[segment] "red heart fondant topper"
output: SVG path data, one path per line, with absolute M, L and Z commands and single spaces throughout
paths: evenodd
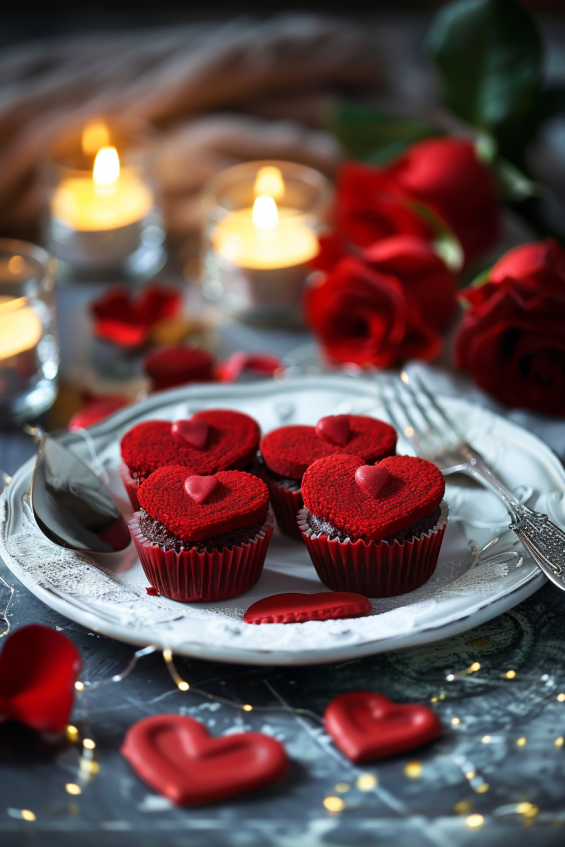
M 326 729 L 336 745 L 347 758 L 357 763 L 372 761 L 405 752 L 431 742 L 441 734 L 442 728 L 439 718 L 432 710 L 424 706 L 412 704 L 398 704 L 381 695 L 367 691 L 353 691 L 335 697 L 326 709 L 323 718 Z
M 176 439 L 189 445 L 199 450 L 204 450 L 208 439 L 209 427 L 205 420 L 196 418 L 190 419 L 182 419 L 174 422 L 171 427 L 171 433 Z
M 316 432 L 331 443 L 343 447 L 347 445 L 350 434 L 350 423 L 349 418 L 345 415 L 337 415 L 333 416 L 327 416 L 319 420 L 316 426 Z
M 384 465 L 380 465 L 372 466 L 364 465 L 357 468 L 355 475 L 355 479 L 358 484 L 363 489 L 376 501 L 386 488 L 390 482 L 390 473 Z
M 215 475 L 216 489 L 209 493 L 205 501 L 195 501 L 192 496 L 187 496 L 186 484 L 186 467 L 171 465 L 156 470 L 138 489 L 139 504 L 151 518 L 160 522 L 171 532 L 183 540 L 195 541 L 243 527 L 250 527 L 267 516 L 269 504 L 269 492 L 265 483 L 253 474 L 237 471 L 222 471 Z
M 364 614 L 371 611 L 371 606 L 368 598 L 362 595 L 349 592 L 322 592 L 310 595 L 301 593 L 284 593 L 271 596 L 258 601 L 250 606 L 245 613 L 244 622 L 249 624 L 290 623 L 300 623 L 313 620 L 339 619 Z
M 49 733 L 60 733 L 67 724 L 72 708 L 74 696 L 74 685 L 82 664 L 77 648 L 66 636 L 46 626 L 32 624 L 16 631 L 8 637 L 0 654 L 0 721 L 13 720 L 23 723 L 38 731 Z
M 137 774 L 156 791 L 180 806 L 200 805 L 263 789 L 284 777 L 290 767 L 284 746 L 271 737 L 258 733 L 239 733 L 220 738 L 212 738 L 203 725 L 193 718 L 172 714 L 165 714 L 142 719 L 129 729 L 121 751 Z
M 365 463 L 372 463 L 395 454 L 397 437 L 395 429 L 388 424 L 368 416 L 356 415 L 341 415 L 323 417 L 315 427 L 303 425 L 289 425 L 277 428 L 261 438 L 260 447 L 261 453 L 267 467 L 279 475 L 295 479 L 301 479 L 308 467 L 315 461 L 324 457 L 346 453 L 361 457 Z
M 155 420 L 141 422 L 128 431 L 121 441 L 121 456 L 129 471 L 137 478 L 144 478 L 154 471 L 166 465 L 184 465 L 189 473 L 205 475 L 228 469 L 243 470 L 252 462 L 256 455 L 260 437 L 259 425 L 249 415 L 231 410 L 217 409 L 208 409 L 195 413 L 189 420 L 176 422 L 186 437 L 172 432 L 173 425 L 168 421 Z M 206 426 L 207 438 L 202 440 Z M 196 440 L 196 446 L 189 439 Z
M 202 504 L 206 502 L 220 484 L 217 478 L 213 476 L 191 476 L 186 479 L 184 483 L 184 488 L 187 494 L 198 504 Z

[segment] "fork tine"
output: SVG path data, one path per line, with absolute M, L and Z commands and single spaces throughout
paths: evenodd
M 398 432 L 403 432 L 403 427 L 397 415 L 380 385 L 377 385 L 377 392 L 378 398 L 385 410 L 391 422 Z
M 428 435 L 421 427 L 414 417 L 411 411 L 405 402 L 404 397 L 403 397 L 397 380 L 395 380 L 392 385 L 396 401 L 400 407 L 405 417 L 417 438 L 419 443 L 426 449 L 430 447 Z
M 403 390 L 407 392 L 410 398 L 411 402 L 415 405 L 426 424 L 429 430 L 429 435 L 440 449 L 444 444 L 444 440 L 438 430 L 437 424 L 432 420 L 427 410 L 422 404 L 413 386 L 411 381 L 405 371 L 403 371 L 401 377 L 403 384 Z
M 419 389 L 426 397 L 438 414 L 444 423 L 446 425 L 450 428 L 457 441 L 464 441 L 466 440 L 458 430 L 454 423 L 451 419 L 439 405 L 436 400 L 420 378 L 420 377 L 416 375 L 415 380 Z

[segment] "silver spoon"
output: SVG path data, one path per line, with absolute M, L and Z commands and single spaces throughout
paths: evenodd
M 56 440 L 36 428 L 32 434 L 41 437 L 38 455 L 33 474 L 31 486 L 31 505 L 38 527 L 51 541 L 65 548 L 88 553 L 112 553 L 124 550 L 131 543 L 131 537 L 126 523 L 107 488 L 91 469 L 72 452 Z

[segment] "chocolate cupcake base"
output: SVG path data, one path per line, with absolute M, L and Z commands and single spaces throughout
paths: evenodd
M 363 594 L 373 598 L 391 597 L 410 592 L 424 584 L 432 575 L 436 566 L 447 523 L 448 505 L 443 500 L 440 507 L 440 517 L 433 527 L 410 540 L 400 542 L 372 541 L 331 538 L 323 533 L 315 534 L 308 521 L 309 511 L 304 507 L 298 514 L 297 522 L 317 573 L 323 584 L 334 591 L 345 591 Z
M 230 599 L 250 589 L 258 580 L 261 574 L 274 525 L 274 517 L 269 513 L 255 537 L 246 542 L 221 549 L 209 548 L 200 552 L 195 548 L 178 552 L 153 543 L 142 534 L 136 515 L 128 524 L 146 576 L 152 587 L 165 597 L 182 602 L 206 602 Z

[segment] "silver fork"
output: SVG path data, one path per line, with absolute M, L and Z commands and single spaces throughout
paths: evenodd
M 518 537 L 545 575 L 561 589 L 565 591 L 565 533 L 544 514 L 533 510 L 520 503 L 514 495 L 496 476 L 477 450 L 471 447 L 454 423 L 419 378 L 402 372 L 400 381 L 388 383 L 390 390 L 386 393 L 382 387 L 378 388 L 380 400 L 394 426 L 413 444 L 417 455 L 434 463 L 440 468 L 444 476 L 457 472 L 467 474 L 495 493 L 504 504 L 511 518 L 510 528 Z M 405 420 L 403 424 L 401 414 Z

